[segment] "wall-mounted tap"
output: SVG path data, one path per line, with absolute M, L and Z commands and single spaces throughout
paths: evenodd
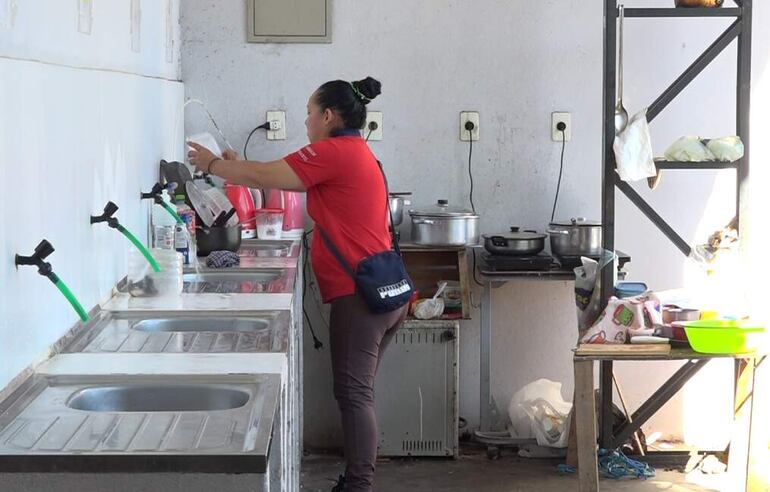
M 119 208 L 117 205 L 110 201 L 105 206 L 101 215 L 89 217 L 91 224 L 106 222 L 109 227 L 117 230 L 123 234 L 143 255 L 155 272 L 160 272 L 160 268 L 157 262 L 144 245 L 129 231 L 119 223 L 118 219 L 113 216 Z
M 35 249 L 33 254 L 29 256 L 15 255 L 15 263 L 17 270 L 19 266 L 37 266 L 39 274 L 49 279 L 65 297 L 83 322 L 89 321 L 89 316 L 78 300 L 66 285 L 53 271 L 51 264 L 43 261 L 56 250 L 47 240 L 43 239 Z
M 177 186 L 175 185 L 172 187 L 171 184 L 164 186 L 157 182 L 153 187 L 150 192 L 146 193 L 142 192 L 140 194 L 141 199 L 152 199 L 154 203 L 164 208 L 174 219 L 179 225 L 184 225 L 184 222 L 173 207 L 171 207 L 167 201 L 163 199 L 163 191 L 168 189 L 170 194 L 171 190 Z

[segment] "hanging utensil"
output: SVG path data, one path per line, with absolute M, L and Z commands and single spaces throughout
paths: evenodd
M 628 113 L 623 104 L 623 88 L 624 84 L 623 75 L 623 40 L 624 36 L 623 32 L 624 18 L 624 5 L 620 4 L 619 7 L 619 29 L 618 72 L 618 98 L 615 110 L 615 119 L 614 121 L 616 134 L 618 134 L 626 128 L 629 118 Z

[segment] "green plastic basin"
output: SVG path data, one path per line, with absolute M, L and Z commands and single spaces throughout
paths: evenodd
M 765 328 L 754 323 L 749 320 L 700 320 L 686 323 L 685 330 L 689 342 L 694 351 L 701 353 L 716 354 L 742 354 L 755 352 L 763 343 Z

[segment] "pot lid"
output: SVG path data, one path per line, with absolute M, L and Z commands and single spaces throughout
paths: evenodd
M 568 220 L 556 221 L 551 222 L 551 225 L 558 226 L 568 227 L 575 226 L 600 226 L 602 225 L 600 221 L 589 220 L 583 217 L 576 217 Z
M 419 210 L 408 210 L 411 217 L 435 217 L 458 218 L 478 218 L 478 215 L 470 210 L 450 206 L 448 200 L 438 200 L 436 204 L 425 209 Z

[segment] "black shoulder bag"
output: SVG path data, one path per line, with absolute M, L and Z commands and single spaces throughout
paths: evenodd
M 385 183 L 387 205 L 390 219 L 393 249 L 364 258 L 358 264 L 355 270 L 349 265 L 335 245 L 319 226 L 318 229 L 326 245 L 342 267 L 355 282 L 357 290 L 368 306 L 371 312 L 379 314 L 395 311 L 409 302 L 413 292 L 413 284 L 406 271 L 401 255 L 393 224 L 392 212 L 390 204 L 387 179 L 381 164 L 377 161 Z

